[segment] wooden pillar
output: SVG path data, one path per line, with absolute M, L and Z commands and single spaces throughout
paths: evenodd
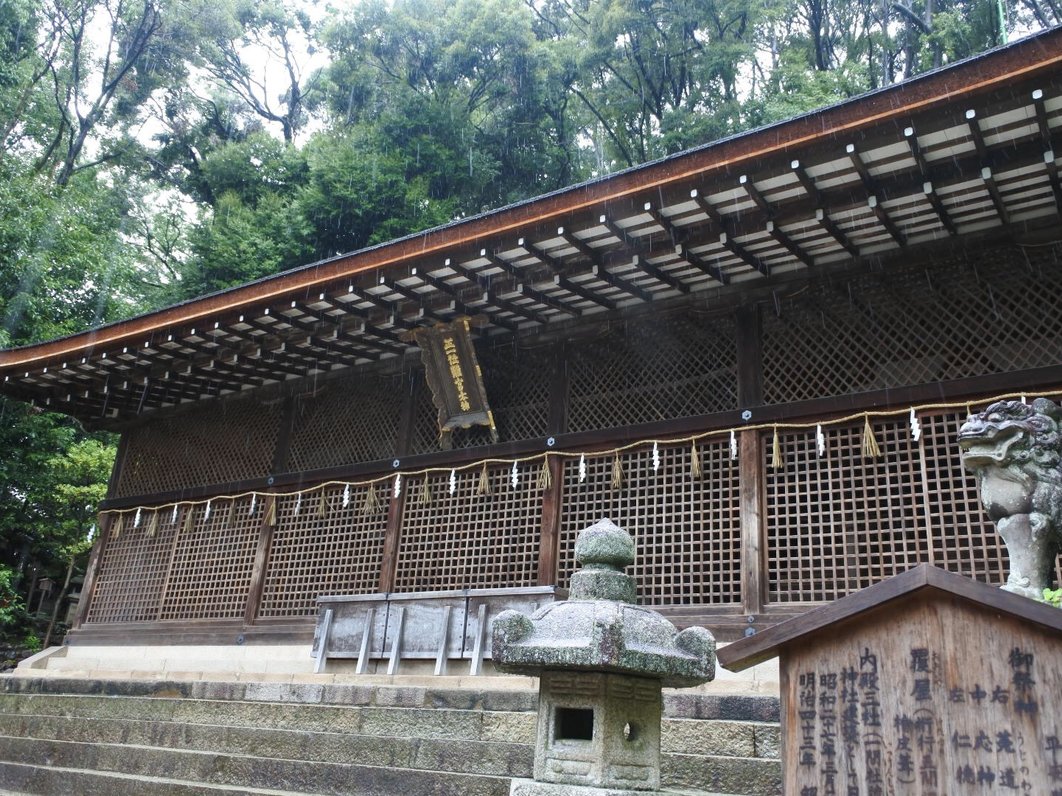
M 99 534 L 93 547 L 87 567 L 76 614 L 74 624 L 74 629 L 80 628 L 87 616 L 94 594 L 101 557 L 109 539 L 112 520 L 112 514 L 101 515 Z
M 548 456 L 548 464 L 551 484 L 544 490 L 540 544 L 537 577 L 537 586 L 547 586 L 556 584 L 559 539 L 563 490 L 564 460 L 559 456 Z
M 560 434 L 567 432 L 568 412 L 568 375 L 567 362 L 568 348 L 563 342 L 553 348 L 552 369 L 550 376 L 549 404 L 547 430 L 550 435 Z
M 406 387 L 401 397 L 401 405 L 399 421 L 396 437 L 395 453 L 397 457 L 408 455 L 411 451 L 417 417 L 416 412 L 419 396 L 424 383 L 422 373 L 416 370 L 411 370 L 407 372 Z
M 269 495 L 264 499 L 258 546 L 252 572 L 247 602 L 245 609 L 244 622 L 249 625 L 254 623 L 258 616 L 264 589 L 264 584 L 272 542 L 275 524 L 270 521 L 277 499 L 275 495 Z
M 765 513 L 764 488 L 765 471 L 762 438 L 758 431 L 748 430 L 739 433 L 739 497 L 741 556 L 741 593 L 742 611 L 746 614 L 759 614 L 763 611 L 766 574 L 763 538 Z
M 558 456 L 548 456 L 550 486 L 543 491 L 540 543 L 536 585 L 547 586 L 556 584 L 559 540 L 563 492 L 564 460 Z M 568 403 L 567 346 L 562 342 L 554 346 L 551 363 L 547 433 L 551 436 L 564 433 L 567 429 Z
M 763 402 L 763 373 L 762 324 L 758 306 L 740 307 L 736 313 L 737 393 L 739 408 L 743 410 L 761 406 Z
M 382 593 L 393 591 L 395 579 L 404 505 L 411 484 L 404 478 L 402 494 L 396 497 L 392 494 L 388 509 L 388 515 L 383 549 L 381 559 L 381 567 L 378 591 Z
M 743 613 L 752 615 L 762 613 L 763 609 L 767 576 L 765 562 L 765 461 L 762 440 L 759 431 L 749 430 L 739 432 L 739 498 L 741 553 L 741 600 Z M 736 314 L 737 395 L 740 411 L 751 411 L 750 422 L 756 423 L 755 408 L 763 404 L 763 373 L 762 324 L 758 305 L 739 308 Z
M 271 470 L 274 474 L 284 472 L 288 469 L 288 463 L 293 426 L 297 401 L 296 397 L 288 396 L 280 410 L 280 415 L 277 440 Z
M 389 503 L 381 561 L 380 577 L 378 583 L 378 592 L 384 593 L 393 591 L 394 587 L 405 500 L 411 485 L 408 479 L 403 478 L 403 490 L 401 495 L 397 497 L 392 493 Z M 424 382 L 420 371 L 410 369 L 407 376 L 407 389 L 403 392 L 398 432 L 396 440 L 396 460 L 409 453 L 412 449 L 417 417 L 416 412 Z
M 129 438 L 131 433 L 128 429 L 121 433 L 117 447 L 115 461 L 108 483 L 106 495 L 109 499 L 117 495 L 122 473 L 129 448 Z

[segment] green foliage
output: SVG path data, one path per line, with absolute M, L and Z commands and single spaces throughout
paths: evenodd
M 0 564 L 0 640 L 8 641 L 23 628 L 25 620 L 25 606 L 21 596 L 15 588 L 16 574 L 12 568 Z
M 129 248 L 119 234 L 126 208 L 124 190 L 119 186 L 107 185 L 90 173 L 79 175 L 62 191 L 43 175 L 0 162 L 0 312 L 3 318 L 2 338 L 6 344 L 21 344 L 68 334 L 128 313 L 136 307 L 136 301 L 126 293 Z
M 1062 588 L 1054 589 L 1045 588 L 1043 592 L 1043 598 L 1045 602 L 1057 608 L 1062 608 Z

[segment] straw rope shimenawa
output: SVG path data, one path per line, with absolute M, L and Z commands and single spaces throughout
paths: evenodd
M 489 465 L 516 466 L 540 462 L 534 485 L 539 491 L 551 488 L 552 480 L 549 470 L 549 456 L 567 459 L 613 457 L 611 484 L 614 489 L 622 488 L 624 477 L 620 454 L 643 448 L 650 452 L 654 445 L 676 446 L 690 443 L 692 459 L 690 474 L 692 478 L 700 478 L 703 472 L 697 443 L 712 438 L 725 438 L 739 431 L 773 430 L 771 466 L 775 470 L 784 466 L 779 430 L 810 430 L 815 433 L 828 427 L 849 424 L 860 419 L 864 421 L 860 452 L 866 458 L 878 458 L 883 454 L 873 432 L 872 419 L 897 417 L 931 411 L 963 410 L 968 414 L 972 413 L 971 401 L 922 404 L 891 410 L 864 411 L 824 421 L 794 422 L 776 422 L 720 428 L 687 436 L 643 439 L 606 449 L 571 451 L 554 450 L 513 458 L 487 458 L 456 467 L 432 467 L 398 473 L 406 483 L 412 477 L 422 477 L 418 498 L 423 505 L 433 502 L 429 479 L 432 474 L 478 471 L 476 494 L 491 495 Z M 233 501 L 243 498 L 272 498 L 271 512 L 275 523 L 276 500 L 287 497 L 299 497 L 317 491 L 321 494 L 316 513 L 323 518 L 328 512 L 327 489 L 331 487 L 365 487 L 369 490 L 360 506 L 361 513 L 366 514 L 384 510 L 386 503 L 377 497 L 376 486 L 395 478 L 394 473 L 363 480 L 333 480 L 300 490 L 268 492 L 253 490 L 201 499 L 107 510 L 100 513 L 100 519 L 112 518 L 111 533 L 116 537 L 126 528 L 125 515 L 148 512 L 156 513 L 182 506 L 185 511 L 185 526 L 191 526 L 194 507 L 217 501 Z M 1062 390 L 1032 393 L 1007 393 L 977 402 L 986 405 L 1002 400 L 1046 398 L 1057 398 Z

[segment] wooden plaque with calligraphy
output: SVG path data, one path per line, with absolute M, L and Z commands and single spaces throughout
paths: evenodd
M 497 442 L 497 433 L 471 338 L 469 318 L 459 318 L 450 323 L 418 329 L 412 334 L 421 349 L 427 381 L 437 410 L 440 433 L 440 446 L 447 450 L 450 446 L 451 435 L 454 428 L 468 428 L 474 425 L 489 426 L 493 441 Z
M 921 564 L 908 572 L 720 650 L 719 663 L 735 672 L 776 655 L 780 658 L 782 700 L 784 793 L 796 796 L 915 794 L 1027 794 L 1062 796 L 1062 610 Z

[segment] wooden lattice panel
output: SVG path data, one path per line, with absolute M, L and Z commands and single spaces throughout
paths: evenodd
M 409 377 L 380 375 L 370 373 L 328 382 L 317 393 L 296 395 L 288 459 L 285 470 L 299 472 L 375 460 L 389 460 L 394 458 L 403 394 L 409 387 Z
M 336 486 L 304 495 L 279 498 L 277 506 L 277 524 L 274 530 L 259 617 L 274 617 L 313 615 L 316 611 L 315 598 L 324 595 L 371 593 L 378 591 L 390 488 L 379 483 L 374 489 L 379 504 L 370 511 L 366 511 L 369 486 L 350 487 L 347 503 L 344 507 L 344 487 Z
M 194 506 L 191 524 L 183 520 L 174 543 L 171 572 L 162 600 L 160 619 L 234 619 L 243 617 L 246 609 L 254 561 L 258 545 L 265 501 L 261 498 L 255 499 L 253 512 L 251 497 L 230 501 L 213 501 L 208 518 L 205 505 Z
M 697 444 L 703 472 L 700 478 L 692 477 L 692 445 L 658 446 L 660 465 L 654 471 L 651 448 L 621 454 L 622 487 L 612 488 L 613 456 L 586 457 L 586 479 L 580 483 L 578 458 L 565 461 L 558 563 L 558 584 L 567 587 L 574 565 L 574 544 L 578 532 L 606 517 L 630 532 L 636 542 L 636 561 L 629 571 L 637 581 L 640 602 L 651 605 L 732 604 L 740 601 L 740 535 L 737 462 L 730 459 L 729 440 L 707 440 Z
M 873 429 L 882 454 L 881 458 L 862 457 L 862 424 L 826 428 L 826 451 L 818 456 L 815 429 L 779 432 L 784 467 L 776 469 L 769 468 L 773 435 L 765 433 L 766 498 L 768 597 L 771 602 L 830 601 L 899 573 L 927 559 L 929 544 L 922 517 L 919 455 L 905 418 L 876 422 Z
M 974 475 L 962 466 L 957 441 L 959 428 L 967 417 L 966 411 L 924 413 L 920 419 L 922 431 L 921 445 L 924 464 L 924 485 L 925 521 L 932 546 L 928 560 L 935 565 L 953 572 L 990 583 L 1000 584 L 1005 581 L 1009 567 L 1006 547 L 979 502 Z
M 817 455 L 814 431 L 796 431 L 779 435 L 786 466 L 780 470 L 767 469 L 767 543 L 769 599 L 776 603 L 832 600 L 924 562 L 991 584 L 1004 584 L 1009 568 L 1006 547 L 980 505 L 974 477 L 962 467 L 957 437 L 967 412 L 935 410 L 919 413 L 920 439 L 914 442 L 907 419 L 878 420 L 872 424 L 883 456 L 874 460 L 861 457 L 862 425 L 826 430 L 826 454 Z M 771 436 L 764 438 L 769 462 Z M 1055 568 L 1062 577 L 1062 562 Z
M 171 523 L 172 512 L 164 510 L 159 515 L 158 524 L 153 535 L 148 531 L 151 527 L 151 513 L 143 513 L 139 527 L 133 527 L 133 515 L 127 515 L 123 522 L 121 531 L 116 535 L 114 522 L 101 554 L 97 568 L 98 574 L 92 600 L 85 621 L 91 623 L 156 621 L 159 616 L 159 603 L 170 566 L 175 536 L 179 523 Z
M 947 262 L 903 274 L 869 275 L 853 281 L 848 288 L 819 287 L 779 304 L 779 312 L 764 312 L 764 399 L 773 404 L 908 385 L 937 382 L 1057 364 L 1062 358 L 1062 271 L 1055 266 L 1052 252 L 1031 253 L 1028 261 L 1014 253 L 997 251 L 975 264 L 964 261 Z
M 603 337 L 574 343 L 569 347 L 567 366 L 570 380 L 568 430 L 573 432 L 617 427 L 736 409 L 736 351 L 734 326 L 728 318 L 718 317 L 707 319 L 698 314 L 687 313 L 661 317 L 653 316 L 616 327 Z
M 182 413 L 170 418 L 156 420 L 126 432 L 126 451 L 116 496 L 149 495 L 212 484 L 229 483 L 268 475 L 272 464 L 279 428 L 280 404 L 265 405 L 250 399 L 224 401 L 193 412 Z
M 477 345 L 477 355 L 500 441 L 507 442 L 546 436 L 549 416 L 551 349 L 524 349 L 511 342 L 491 347 Z M 420 391 L 412 438 L 412 453 L 420 453 L 438 450 L 439 435 L 437 410 L 432 400 L 429 388 L 425 384 Z M 454 430 L 453 443 L 457 449 L 491 444 L 490 432 L 485 426 Z
M 450 473 L 434 473 L 428 476 L 429 500 L 423 494 L 424 476 L 410 477 L 404 484 L 405 500 L 396 569 L 394 590 L 398 592 L 417 592 L 452 589 L 536 586 L 540 538 L 543 490 L 538 486 L 539 464 L 518 465 L 518 484 L 511 485 L 511 467 L 494 467 L 489 470 L 490 494 L 479 494 L 479 470 L 457 472 L 455 490 L 450 494 Z

